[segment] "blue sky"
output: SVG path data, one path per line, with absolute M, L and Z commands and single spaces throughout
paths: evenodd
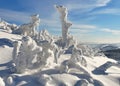
M 40 16 L 41 21 L 39 29 L 46 29 L 53 34 L 57 35 L 61 35 L 61 27 L 60 23 L 59 14 L 54 7 L 54 5 L 63 5 L 68 8 L 68 20 L 72 22 L 73 24 L 73 26 L 69 29 L 71 33 L 72 34 L 79 40 L 77 41 L 85 42 L 89 42 L 108 43 L 120 43 L 120 0 L 0 0 L 0 17 L 5 20 L 11 23 L 15 23 L 21 25 L 19 24 L 28 23 L 30 20 L 30 15 L 38 13 Z

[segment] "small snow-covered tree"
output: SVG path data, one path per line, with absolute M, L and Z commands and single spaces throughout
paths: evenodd
M 71 58 L 67 60 L 63 61 L 60 67 L 60 72 L 68 72 L 70 68 L 75 68 L 79 70 L 85 72 L 83 73 L 90 74 L 83 68 L 87 66 L 87 62 L 84 57 L 83 58 L 82 51 L 81 50 L 75 47 L 74 46 L 73 52 L 72 50 Z
M 31 32 L 32 36 L 34 36 L 38 33 L 37 32 L 36 30 L 40 23 L 40 19 L 38 14 L 34 14 L 36 15 L 32 15 L 31 18 L 31 24 L 33 24 L 33 27 Z
M 38 34 L 37 42 L 43 41 L 46 40 L 49 42 L 53 39 L 52 37 L 47 30 L 41 30 Z
M 14 32 L 11 33 L 20 34 L 21 34 L 25 36 L 31 36 L 32 37 L 36 35 L 37 33 L 36 29 L 39 25 L 40 21 L 39 16 L 37 13 L 36 15 L 32 15 L 31 18 L 31 19 L 30 23 L 25 24 L 21 25 L 18 29 L 12 31 Z
M 20 73 L 25 71 L 25 69 L 28 69 L 33 68 L 34 64 L 33 66 L 34 62 L 33 64 L 33 59 L 35 59 L 36 58 L 38 53 L 42 51 L 42 49 L 39 45 L 38 47 L 36 43 L 31 37 L 27 36 L 28 37 L 23 37 L 22 39 L 22 43 L 20 47 L 19 52 L 16 59 L 15 63 L 17 71 L 17 72 L 21 72 Z
M 74 47 L 73 51 L 72 52 L 71 58 L 72 59 L 68 60 L 74 63 L 78 62 L 82 65 L 85 66 L 87 66 L 87 62 L 83 56 L 82 50 L 77 48 L 78 47 Z
M 42 65 L 52 65 L 50 64 L 54 63 L 55 58 L 54 57 L 54 53 L 52 49 L 53 46 L 52 41 L 50 42 L 46 40 L 43 41 L 38 45 L 42 46 L 43 51 L 41 52 L 43 53 L 39 53 L 38 57 L 39 55 L 38 59 L 41 59 L 39 63 L 42 63 Z
M 87 45 L 83 44 L 78 44 L 77 47 L 82 50 L 84 56 L 93 57 L 95 53 L 91 47 Z

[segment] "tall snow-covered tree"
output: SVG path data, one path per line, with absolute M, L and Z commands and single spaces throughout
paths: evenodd
M 60 16 L 62 27 L 62 40 L 65 46 L 68 40 L 68 31 L 70 27 L 72 24 L 73 23 L 70 23 L 67 19 L 67 17 L 68 13 L 67 8 L 64 7 L 64 6 L 60 6 L 58 5 L 54 7 L 58 10 L 59 14 L 60 12 Z

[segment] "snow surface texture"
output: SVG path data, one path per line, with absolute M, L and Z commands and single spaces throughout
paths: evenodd
M 116 61 L 117 60 L 110 59 L 104 56 L 99 56 L 99 54 L 95 55 L 93 54 L 96 54 L 92 48 L 87 45 L 83 44 L 78 44 L 72 43 L 75 42 L 72 36 L 70 39 L 69 36 L 64 38 L 62 34 L 62 38 L 55 39 L 55 37 L 51 36 L 46 29 L 36 33 L 35 27 L 34 29 L 33 27 L 31 31 L 32 35 L 28 34 L 21 35 L 13 34 L 7 30 L 5 29 L 6 25 L 2 22 L 0 25 L 1 30 L 0 33 L 0 86 L 119 86 L 120 84 L 120 62 Z M 67 11 L 65 7 L 63 6 L 56 6 L 58 10 L 63 12 L 66 23 L 67 21 Z M 58 46 L 61 44 L 62 45 L 59 39 L 67 39 L 66 43 L 67 47 Z M 39 23 L 39 15 L 35 15 L 35 18 L 33 15 L 32 20 L 34 21 L 38 20 L 35 24 L 36 27 Z M 15 29 L 8 28 L 13 31 L 19 29 L 15 27 L 13 28 Z M 29 30 L 27 25 L 26 28 L 28 29 L 25 31 Z M 63 22 L 63 27 L 64 25 L 65 22 Z M 64 34 L 65 36 L 67 33 Z M 7 21 L 6 24 L 8 24 Z

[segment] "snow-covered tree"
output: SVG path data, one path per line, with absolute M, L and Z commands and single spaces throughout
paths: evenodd
M 83 56 L 82 50 L 77 48 L 78 47 L 74 47 L 72 53 L 71 57 L 69 61 L 73 63 L 75 63 L 79 62 L 81 65 L 86 66 L 87 66 L 87 62 Z
M 43 48 L 42 53 L 39 53 L 38 57 L 39 55 L 38 59 L 40 59 L 40 62 L 38 62 L 43 64 L 41 65 L 52 65 L 50 64 L 54 63 L 55 58 L 54 57 L 54 53 L 52 49 L 53 47 L 52 39 L 50 42 L 46 40 L 43 41 L 38 44 L 43 47 L 42 48 L 42 50 Z
M 60 67 L 60 72 L 68 72 L 70 68 L 75 68 L 79 70 L 84 72 L 84 73 L 89 74 L 89 73 L 83 68 L 87 66 L 87 62 L 83 56 L 82 51 L 79 49 L 78 48 L 74 47 L 73 52 L 72 50 L 71 58 L 67 60 L 63 61 Z M 82 70 L 80 70 L 80 69 L 81 69 Z
M 84 56 L 93 57 L 95 53 L 94 53 L 93 49 L 89 46 L 84 44 L 78 44 L 77 47 L 82 50 Z
M 62 40 L 65 46 L 68 40 L 68 31 L 70 27 L 72 24 L 73 23 L 70 23 L 67 19 L 67 17 L 68 13 L 67 8 L 64 7 L 64 6 L 58 6 L 60 5 L 55 6 L 59 13 L 60 13 L 60 17 L 62 26 Z
M 52 37 L 47 30 L 42 30 L 38 33 L 37 37 L 38 36 L 36 41 L 39 43 L 40 42 L 46 40 L 49 42 L 54 39 Z
M 17 72 L 24 72 L 25 69 L 29 69 L 33 68 L 34 65 L 32 64 L 34 64 L 33 61 L 37 56 L 38 53 L 42 51 L 42 49 L 39 45 L 38 47 L 36 43 L 31 37 L 27 36 L 28 37 L 23 37 L 22 39 L 22 43 L 20 47 L 19 52 L 15 61 L 15 65 L 16 65 Z
M 39 16 L 37 13 L 36 15 L 32 15 L 31 18 L 31 19 L 30 23 L 21 25 L 18 29 L 14 30 L 13 29 L 13 33 L 17 34 L 21 34 L 25 36 L 31 36 L 32 37 L 36 35 L 37 33 L 36 29 L 39 25 L 40 21 Z

